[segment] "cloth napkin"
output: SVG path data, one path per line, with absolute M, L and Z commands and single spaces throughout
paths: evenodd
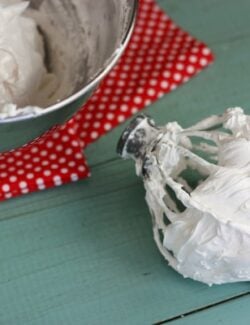
M 213 56 L 209 48 L 203 43 L 197 40 L 179 27 L 167 16 L 153 0 L 141 0 L 139 6 L 139 13 L 135 29 L 131 40 L 124 54 L 117 65 L 108 75 L 84 107 L 68 122 L 64 126 L 53 129 L 31 143 L 20 148 L 0 155 L 0 200 L 8 199 L 19 195 L 60 185 L 88 177 L 90 173 L 83 152 L 86 147 L 125 120 L 159 98 L 187 81 L 198 73 L 213 61 Z

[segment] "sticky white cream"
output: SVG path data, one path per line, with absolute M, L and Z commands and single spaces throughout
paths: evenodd
M 141 170 L 146 191 L 146 199 L 153 218 L 153 227 L 154 237 L 159 249 L 172 267 L 184 276 L 206 283 L 210 285 L 250 280 L 250 119 L 241 108 L 228 109 L 222 116 L 210 117 L 187 129 L 183 129 L 176 123 L 168 123 L 165 127 L 154 128 L 154 132 L 148 130 L 153 127 L 144 121 L 137 128 L 141 134 L 153 135 L 150 139 L 146 138 L 140 139 L 141 155 L 130 154 L 136 160 L 137 172 Z M 189 184 L 182 173 L 188 167 L 206 177 L 196 186 Z M 167 186 L 174 192 L 178 200 L 184 207 L 183 211 L 167 190 Z M 136 129 L 128 140 L 130 148 L 135 138 Z M 193 136 L 200 139 L 199 145 L 192 143 Z M 206 159 L 202 157 L 200 151 L 206 154 Z M 211 162 L 210 158 L 217 159 L 216 163 Z M 129 157 L 128 151 L 123 157 Z M 210 139 L 210 143 L 203 141 Z
M 40 103 L 46 103 L 51 95 L 55 91 L 56 81 L 55 77 L 47 72 L 44 62 L 44 47 L 43 40 L 37 28 L 35 21 L 29 17 L 25 16 L 25 12 L 28 7 L 29 3 L 25 1 L 1 1 L 0 4 L 0 93 L 0 118 L 4 118 L 22 114 L 28 114 L 38 112 Z

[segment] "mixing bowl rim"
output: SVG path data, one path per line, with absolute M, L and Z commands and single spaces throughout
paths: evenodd
M 127 30 L 119 46 L 113 53 L 107 61 L 110 62 L 102 68 L 98 73 L 94 79 L 92 80 L 80 90 L 72 95 L 57 103 L 49 106 L 36 113 L 32 114 L 19 115 L 5 118 L 0 120 L 0 124 L 16 122 L 37 118 L 44 115 L 51 113 L 71 104 L 89 92 L 95 89 L 95 88 L 104 78 L 112 69 L 116 64 L 122 55 L 130 39 L 133 32 L 137 15 L 139 3 L 140 0 L 133 0 L 133 5 L 131 18 L 128 24 Z

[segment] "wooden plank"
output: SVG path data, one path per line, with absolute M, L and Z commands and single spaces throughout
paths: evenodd
M 250 313 L 249 309 L 250 301 L 250 294 L 239 299 L 230 301 L 205 310 L 179 319 L 174 321 L 165 322 L 165 324 L 184 325 L 201 325 L 199 324 L 208 325 L 233 325 L 237 324 L 244 325 L 250 325 Z
M 140 180 L 136 178 L 129 162 L 122 164 L 115 162 L 96 168 L 93 176 L 88 182 L 88 186 L 83 182 L 70 186 L 10 201 L 0 206 L 0 215 L 8 214 L 8 218 L 0 222 L 0 259 L 1 263 L 0 274 L 0 324 L 42 324 L 65 324 L 69 325 L 86 324 L 147 324 L 170 318 L 247 291 L 250 285 L 242 283 L 210 287 L 184 278 L 169 268 L 158 252 L 152 239 L 151 228 L 151 219 L 144 201 L 144 191 Z M 21 215 L 17 216 L 16 211 L 21 211 Z
M 154 323 L 164 320 L 213 304 L 249 291 L 249 283 L 242 283 L 210 287 L 183 278 L 169 268 L 158 252 L 152 239 L 150 216 L 144 201 L 144 193 L 141 181 L 134 176 L 133 163 L 116 160 L 115 145 L 123 127 L 121 126 L 92 146 L 87 151 L 90 163 L 95 166 L 92 170 L 92 178 L 78 183 L 9 201 L 0 204 L 0 291 L 0 324 L 16 325 L 63 324 L 69 325 L 96 324 L 124 324 L 135 325 Z M 185 126 L 211 113 L 220 113 L 225 107 L 237 105 L 245 106 L 249 112 L 250 105 L 249 80 L 250 70 L 249 60 L 250 44 L 248 34 L 250 24 L 248 15 L 250 4 L 247 0 L 216 0 L 204 1 L 194 0 L 184 1 L 160 0 L 160 2 L 178 22 L 212 45 L 217 57 L 216 63 L 205 72 L 174 92 L 168 95 L 146 110 L 158 121 L 177 120 Z M 213 318 L 204 314 L 202 321 Z M 244 311 L 246 302 L 242 301 Z
M 176 0 L 157 0 L 163 9 L 167 11 L 170 16 L 179 24 L 199 38 L 207 42 L 211 45 L 215 44 L 219 44 L 236 40 L 250 37 L 248 15 L 246 14 L 249 10 L 249 0 L 238 0 L 236 5 L 232 0 L 214 0 L 206 1 L 192 0 L 188 1 L 182 0 L 174 1 Z

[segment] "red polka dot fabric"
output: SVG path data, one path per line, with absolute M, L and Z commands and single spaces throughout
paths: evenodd
M 153 0 L 141 0 L 139 6 L 139 13 L 133 36 L 124 54 L 117 65 L 106 78 L 84 107 L 67 123 L 62 127 L 51 130 L 38 139 L 23 147 L 0 155 L 0 200 L 8 199 L 19 195 L 60 185 L 88 177 L 90 173 L 83 152 L 84 148 L 137 112 L 190 79 L 213 61 L 213 56 L 209 48 L 203 43 L 197 40 L 179 27 L 167 16 Z

